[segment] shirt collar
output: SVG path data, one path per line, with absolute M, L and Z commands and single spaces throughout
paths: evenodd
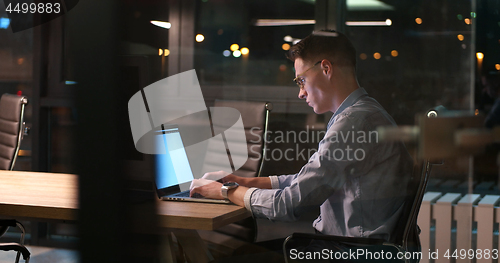
M 334 120 L 334 118 L 348 107 L 352 106 L 354 104 L 363 96 L 367 95 L 367 93 L 364 88 L 359 88 L 354 91 L 343 101 L 339 107 L 335 112 L 331 118 L 327 126 L 327 130 L 333 124 Z

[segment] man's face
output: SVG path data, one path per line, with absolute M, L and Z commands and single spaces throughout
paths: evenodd
M 330 108 L 331 100 L 327 95 L 324 89 L 328 87 L 328 83 L 325 82 L 326 78 L 322 71 L 321 63 L 314 64 L 305 62 L 300 58 L 296 58 L 294 64 L 295 70 L 300 89 L 298 96 L 301 99 L 305 99 L 308 105 L 313 108 L 314 112 L 318 114 L 321 114 L 331 110 Z

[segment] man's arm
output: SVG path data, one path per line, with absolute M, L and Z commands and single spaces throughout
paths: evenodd
M 253 187 L 261 189 L 272 189 L 271 181 L 269 177 L 253 177 L 249 178 L 241 177 L 231 174 L 229 174 L 229 175 L 221 179 L 223 183 L 228 182 L 235 182 L 239 184 L 240 186 Z
M 221 192 L 222 183 L 218 182 L 214 182 L 198 187 L 191 189 L 190 195 L 197 193 L 207 198 L 214 199 L 223 199 Z M 236 204 L 241 206 L 245 206 L 244 203 L 244 197 L 246 192 L 249 188 L 244 186 L 240 186 L 232 190 L 231 188 L 228 192 L 228 197 L 230 201 Z M 244 178 L 247 179 L 266 179 L 264 178 Z M 255 180 L 258 181 L 265 181 L 263 180 Z

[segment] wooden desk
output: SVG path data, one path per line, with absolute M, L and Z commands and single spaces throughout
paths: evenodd
M 158 220 L 161 227 L 172 228 L 187 229 L 213 230 L 220 227 L 237 221 L 249 217 L 250 213 L 243 207 L 234 205 L 186 202 L 164 201 L 158 201 L 156 209 L 159 217 Z
M 0 216 L 45 220 L 64 220 L 73 221 L 77 220 L 78 202 L 78 176 L 73 174 L 31 172 L 5 171 L 0 171 Z M 213 230 L 217 228 L 250 216 L 245 208 L 233 205 L 185 202 L 158 201 L 149 205 L 156 205 L 157 214 L 160 226 L 167 228 Z
M 76 221 L 78 210 L 78 176 L 73 174 L 8 171 L 0 171 L 0 216 L 9 217 L 19 219 L 51 220 Z M 137 205 L 134 215 L 141 217 L 140 210 L 154 211 L 152 206 L 156 206 L 159 227 L 171 229 L 180 242 L 184 243 L 183 249 L 193 251 L 190 256 L 195 256 L 191 262 L 203 262 L 211 260 L 211 256 L 199 255 L 200 249 L 206 249 L 196 230 L 213 230 L 217 228 L 250 216 L 249 212 L 243 207 L 233 205 L 185 202 L 158 201 Z M 168 255 L 173 257 L 174 253 L 170 251 Z M 175 263 L 175 258 L 171 259 Z
M 78 201 L 78 175 L 68 174 L 30 172 L 8 171 L 0 171 L 0 215 L 17 218 L 22 218 L 42 220 L 54 220 L 73 221 L 77 219 Z

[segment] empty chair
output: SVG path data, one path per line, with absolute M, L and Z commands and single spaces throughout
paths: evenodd
M 17 157 L 23 135 L 25 106 L 28 102 L 27 97 L 8 94 L 3 94 L 0 100 L 0 170 L 13 170 Z
M 268 126 L 269 114 L 272 109 L 272 104 L 268 102 L 236 101 L 216 101 L 214 105 L 215 109 L 223 107 L 227 107 L 237 109 L 241 115 L 241 117 L 245 131 L 246 145 L 233 147 L 229 154 L 235 163 L 240 163 L 243 165 L 238 165 L 233 174 L 244 177 L 260 177 L 266 152 L 266 137 Z M 247 242 L 254 242 L 257 237 L 257 224 L 254 218 L 249 218 L 220 228 L 216 231 Z M 224 150 L 217 149 L 209 144 L 205 163 L 204 172 L 216 171 L 225 165 L 228 153 Z M 229 146 L 235 141 L 231 136 L 239 136 L 227 132 L 225 138 Z M 214 130 L 218 129 L 217 121 L 214 121 Z M 231 172 L 231 168 L 226 168 L 226 172 Z
M 0 170 L 13 170 L 17 157 L 23 136 L 25 107 L 28 102 L 27 97 L 9 94 L 3 94 L 0 100 Z M 18 227 L 22 233 L 19 243 L 0 243 L 0 250 L 7 251 L 17 251 L 16 263 L 18 262 L 21 255 L 26 262 L 29 262 L 30 253 L 24 245 L 23 246 L 25 231 L 24 226 L 18 221 L 11 219 L 0 219 L 0 237 L 6 232 L 9 227 Z

